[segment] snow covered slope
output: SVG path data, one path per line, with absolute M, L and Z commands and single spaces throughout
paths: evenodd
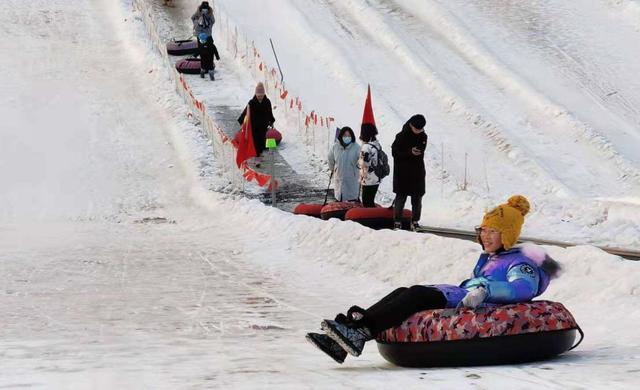
M 288 88 L 323 111 L 334 114 L 338 125 L 359 126 L 367 82 L 372 84 L 374 106 L 384 146 L 389 147 L 395 134 L 410 115 L 420 111 L 428 117 L 427 131 L 431 142 L 428 152 L 428 186 L 423 223 L 467 228 L 476 222 L 469 218 L 467 210 L 486 207 L 514 193 L 525 193 L 535 204 L 524 234 L 640 248 L 640 122 L 638 78 L 640 50 L 636 44 L 640 34 L 632 19 L 625 16 L 635 3 L 621 5 L 606 1 L 507 2 L 496 3 L 460 1 L 370 0 L 222 1 L 217 4 L 252 38 L 263 53 L 271 53 L 268 37 L 274 39 Z M 459 191 L 464 182 L 465 154 L 467 159 L 467 191 Z M 390 179 L 381 188 L 390 192 Z
M 580 348 L 554 361 L 514 366 L 458 369 L 406 370 L 385 363 L 371 344 L 360 358 L 338 366 L 305 342 L 303 334 L 318 327 L 320 320 L 353 304 L 368 305 L 395 286 L 427 282 L 455 282 L 469 274 L 480 248 L 470 242 L 405 232 L 373 231 L 353 223 L 327 222 L 294 216 L 253 201 L 220 195 L 208 190 L 216 180 L 216 162 L 171 85 L 157 53 L 150 49 L 144 26 L 128 0 L 36 0 L 28 2 L 9 0 L 0 2 L 0 27 L 14 38 L 0 41 L 0 113 L 4 121 L 0 129 L 0 301 L 2 305 L 0 387 L 9 388 L 286 388 L 524 388 L 539 389 L 594 388 L 625 389 L 638 382 L 640 349 L 635 327 L 639 321 L 637 266 L 588 246 L 568 249 L 548 248 L 565 267 L 563 276 L 551 285 L 544 298 L 562 301 L 574 314 L 588 336 Z M 478 222 L 484 210 L 468 200 L 468 220 Z

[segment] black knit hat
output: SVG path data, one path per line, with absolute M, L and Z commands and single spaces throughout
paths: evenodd
M 426 124 L 426 120 L 424 116 L 420 114 L 416 114 L 411 117 L 408 122 L 410 124 L 415 128 L 418 129 L 422 129 L 424 128 Z

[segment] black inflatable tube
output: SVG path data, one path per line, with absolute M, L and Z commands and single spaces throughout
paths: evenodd
M 176 68 L 178 72 L 186 74 L 200 74 L 200 58 L 187 58 L 180 60 L 176 63 Z M 185 65 L 191 63 L 196 64 L 190 68 Z
M 386 360 L 396 365 L 406 367 L 454 367 L 511 364 L 543 360 L 556 356 L 571 349 L 576 337 L 576 329 L 561 330 L 531 333 L 507 336 L 503 336 L 451 341 L 427 342 L 377 343 L 379 351 Z
M 188 55 L 197 54 L 198 50 L 197 42 L 190 40 L 179 40 L 175 41 L 172 41 L 167 44 L 167 53 L 170 55 Z

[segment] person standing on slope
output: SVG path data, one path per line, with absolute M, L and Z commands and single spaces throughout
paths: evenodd
M 402 214 L 407 198 L 411 196 L 412 210 L 412 217 L 411 230 L 416 230 L 421 217 L 422 198 L 425 193 L 425 180 L 426 172 L 424 162 L 424 154 L 427 144 L 427 136 L 424 130 L 426 123 L 425 117 L 419 113 L 411 117 L 403 126 L 402 130 L 396 136 L 392 146 L 392 154 L 394 159 L 393 178 L 393 191 L 396 195 L 394 203 L 394 229 L 400 229 Z
M 201 33 L 199 37 L 199 54 L 201 62 L 200 77 L 204 78 L 207 72 L 211 81 L 215 80 L 214 74 L 215 66 L 214 58 L 220 60 L 219 54 L 211 36 L 209 36 L 205 33 Z
M 201 33 L 205 33 L 209 36 L 212 36 L 212 28 L 215 21 L 213 10 L 209 5 L 207 1 L 203 1 L 198 7 L 196 11 L 191 18 L 193 25 L 193 35 L 197 38 Z
M 338 314 L 334 320 L 322 320 L 321 327 L 327 334 L 309 333 L 305 338 L 339 363 L 343 362 L 348 353 L 354 356 L 360 356 L 366 342 L 385 330 L 399 325 L 415 313 L 426 310 L 463 307 L 475 308 L 484 303 L 491 304 L 501 304 L 527 302 L 540 295 L 546 290 L 550 282 L 560 271 L 560 265 L 548 256 L 542 247 L 531 244 L 516 246 L 524 220 L 524 216 L 529 212 L 530 204 L 524 196 L 514 195 L 504 204 L 498 206 L 484 215 L 481 226 L 477 229 L 477 238 L 483 250 L 473 270 L 472 277 L 462 282 L 459 286 L 443 284 L 419 285 L 398 288 L 367 309 L 353 306 L 347 311 L 347 315 Z
M 376 175 L 376 171 L 379 161 L 379 151 L 381 151 L 381 146 L 376 137 L 378 133 L 376 125 L 368 123 L 363 123 L 361 127 L 360 139 L 363 143 L 360 152 L 358 164 L 360 171 L 360 182 L 362 190 L 362 202 L 364 207 L 376 207 L 375 202 L 375 198 L 381 179 Z
M 329 153 L 328 160 L 330 170 L 334 179 L 334 195 L 336 200 L 344 202 L 349 201 L 359 201 L 359 174 L 358 163 L 360 148 L 356 141 L 355 135 L 353 131 L 350 127 L 345 126 L 339 131 L 337 139 Z

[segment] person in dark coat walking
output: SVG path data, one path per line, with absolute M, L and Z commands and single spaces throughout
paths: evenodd
M 427 144 L 427 136 L 424 130 L 426 122 L 424 115 L 416 114 L 405 123 L 400 133 L 397 134 L 392 145 L 392 154 L 394 159 L 393 180 L 393 191 L 396 195 L 394 206 L 394 229 L 400 229 L 402 213 L 407 197 L 411 197 L 412 209 L 412 216 L 411 231 L 416 229 L 421 216 L 422 198 L 425 193 L 425 178 L 426 174 L 424 162 L 424 154 Z
M 206 35 L 206 33 L 201 33 L 199 37 L 199 54 L 201 61 L 201 67 L 200 74 L 201 78 L 205 78 L 205 73 L 209 73 L 210 80 L 215 80 L 214 73 L 215 67 L 214 58 L 220 60 L 219 54 L 211 36 Z
M 252 129 L 252 133 L 256 152 L 259 157 L 265 148 L 266 136 L 268 129 L 272 126 L 275 121 L 272 111 L 272 105 L 265 93 L 265 88 L 263 83 L 259 82 L 256 87 L 254 96 L 248 103 L 251 111 L 250 116 Z M 246 106 L 238 120 L 239 123 L 242 124 L 246 113 Z

